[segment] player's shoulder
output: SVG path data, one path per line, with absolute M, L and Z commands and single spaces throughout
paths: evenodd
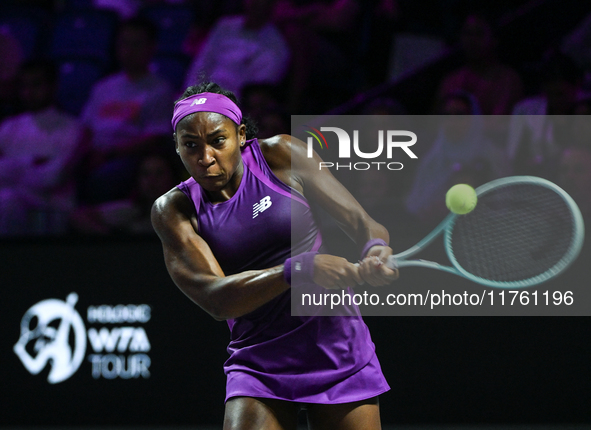
M 271 168 L 279 166 L 289 165 L 291 162 L 291 136 L 285 134 L 281 134 L 268 138 L 258 140 L 261 151 L 265 159 Z
M 283 151 L 288 150 L 291 145 L 292 136 L 285 134 L 280 134 L 268 138 L 262 139 L 258 139 L 259 146 L 260 146 L 263 153 L 270 151 Z
M 157 233 L 166 230 L 166 228 L 177 220 L 183 218 L 189 218 L 195 209 L 192 207 L 191 202 L 183 192 L 179 188 L 175 187 L 157 199 L 156 199 L 152 206 L 151 213 L 152 224 Z
M 280 169 L 287 169 L 291 170 L 294 166 L 299 169 L 305 169 L 310 161 L 306 154 L 307 154 L 306 144 L 297 138 L 286 134 L 280 134 L 271 138 L 258 141 L 266 161 L 273 170 Z
M 300 140 L 290 135 L 285 134 L 281 134 L 265 139 L 259 140 L 259 145 L 264 156 L 269 165 L 280 163 L 284 163 L 291 164 L 292 158 L 305 153 L 305 144 Z

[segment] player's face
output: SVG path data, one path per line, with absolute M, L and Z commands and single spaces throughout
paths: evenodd
M 229 199 L 236 191 L 241 180 L 243 169 L 240 147 L 245 141 L 245 125 L 237 127 L 235 123 L 223 115 L 209 112 L 199 112 L 186 117 L 178 124 L 175 136 L 177 150 L 186 169 L 197 182 L 208 192 L 221 201 Z

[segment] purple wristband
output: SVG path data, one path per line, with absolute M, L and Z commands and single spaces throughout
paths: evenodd
M 314 257 L 319 253 L 315 252 L 306 252 L 287 259 L 284 264 L 284 279 L 288 284 L 292 285 L 292 281 L 299 283 L 313 283 L 314 265 Z
M 366 255 L 373 246 L 388 246 L 388 244 L 382 239 L 372 239 L 367 242 L 363 248 L 361 255 L 361 259 L 365 258 Z

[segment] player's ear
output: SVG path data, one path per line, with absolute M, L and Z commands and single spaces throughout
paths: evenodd
M 175 146 L 176 153 L 179 155 L 180 155 L 180 152 L 177 140 L 176 139 L 176 133 L 177 132 L 173 133 L 173 138 Z
M 244 146 L 244 145 L 246 141 L 246 125 L 244 124 L 242 124 L 238 126 L 237 129 L 238 140 L 240 144 L 240 146 Z

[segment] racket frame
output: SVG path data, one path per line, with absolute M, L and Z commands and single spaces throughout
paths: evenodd
M 514 281 L 494 281 L 473 275 L 460 266 L 453 253 L 452 240 L 453 228 L 458 216 L 467 216 L 471 214 L 459 215 L 450 212 L 445 219 L 431 232 L 415 245 L 403 252 L 390 256 L 386 265 L 392 268 L 409 267 L 421 267 L 439 270 L 463 277 L 479 284 L 495 288 L 524 288 L 544 282 L 556 276 L 567 268 L 576 258 L 580 252 L 584 241 L 584 223 L 580 210 L 570 195 L 555 184 L 545 179 L 532 176 L 512 176 L 491 181 L 475 189 L 478 197 L 492 190 L 517 183 L 534 184 L 546 187 L 557 193 L 566 203 L 570 210 L 573 217 L 573 240 L 567 253 L 552 267 L 541 274 L 524 280 Z M 444 245 L 447 256 L 453 266 L 447 266 L 431 261 L 419 259 L 415 260 L 407 260 L 425 248 L 442 233 L 444 234 Z

